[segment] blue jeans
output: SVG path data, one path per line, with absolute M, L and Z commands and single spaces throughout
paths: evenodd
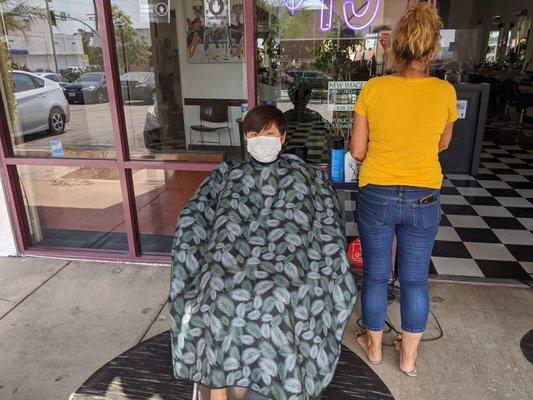
M 387 311 L 387 289 L 392 269 L 392 252 L 393 240 L 396 235 L 398 245 L 397 249 L 398 277 L 401 288 L 401 318 L 403 331 L 414 333 L 423 332 L 426 328 L 429 309 L 429 297 L 427 283 L 427 278 L 430 259 L 441 217 L 439 190 L 432 189 L 402 186 L 385 186 L 367 185 L 359 190 L 357 205 L 357 221 L 360 234 L 364 261 L 362 292 L 362 323 L 367 330 L 378 331 L 383 330 Z M 419 200 L 431 194 L 435 195 L 435 201 L 425 204 L 418 204 Z

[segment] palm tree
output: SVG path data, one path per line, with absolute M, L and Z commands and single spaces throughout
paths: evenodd
M 10 77 L 11 64 L 9 54 L 9 48 L 6 42 L 8 32 L 13 31 L 19 31 L 25 39 L 27 36 L 27 22 L 33 23 L 40 18 L 47 19 L 46 11 L 40 7 L 29 4 L 23 0 L 0 0 L 0 81 L 0 87 L 4 90 L 7 109 L 8 121 L 11 126 L 12 131 L 16 131 L 16 115 L 15 110 L 16 106 L 13 83 Z
M 3 31 L 4 36 L 11 31 L 19 31 L 26 38 L 27 22 L 34 23 L 38 18 L 47 19 L 46 11 L 41 7 L 30 4 L 28 1 L 20 0 L 0 0 L 0 31 Z

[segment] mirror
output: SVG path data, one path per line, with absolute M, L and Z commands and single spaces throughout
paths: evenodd
M 531 18 L 527 14 L 527 9 L 514 14 L 514 18 L 510 24 L 509 30 L 507 38 L 507 43 L 505 55 L 505 61 L 510 67 L 520 69 L 525 61 L 527 50 L 527 44 L 529 33 L 531 26 Z

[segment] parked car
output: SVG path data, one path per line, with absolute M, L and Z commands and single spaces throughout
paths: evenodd
M 146 116 L 143 134 L 145 146 L 148 150 L 154 152 L 167 151 L 174 149 L 182 148 L 185 141 L 184 122 L 183 109 L 176 105 L 169 107 L 165 118 L 160 118 L 160 109 L 156 100 L 153 105 L 148 108 Z
M 32 71 L 35 73 L 52 73 L 55 72 L 49 69 L 43 68 L 39 68 Z
M 63 76 L 59 74 L 53 73 L 43 72 L 39 72 L 41 73 L 34 73 L 39 76 L 53 81 L 57 83 L 62 87 L 63 87 L 70 82 L 68 79 Z
M 15 95 L 17 115 L 20 125 L 22 135 L 44 131 L 48 131 L 52 134 L 63 134 L 66 125 L 70 119 L 70 109 L 59 84 L 48 79 L 40 77 L 35 74 L 16 70 L 11 72 L 15 90 Z
M 155 101 L 155 77 L 153 72 L 128 72 L 121 75 L 120 80 L 121 82 L 123 101 L 131 100 L 141 100 L 152 105 Z
M 103 103 L 108 101 L 108 96 L 104 72 L 92 72 L 83 74 L 73 82 L 64 86 L 64 94 L 70 104 L 77 102 L 84 103 Z
M 62 74 L 77 73 L 83 73 L 83 68 L 81 67 L 75 67 L 69 66 L 65 68 L 60 70 L 61 75 Z

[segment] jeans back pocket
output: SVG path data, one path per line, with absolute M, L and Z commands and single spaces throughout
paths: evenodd
M 441 219 L 441 214 L 440 199 L 426 204 L 412 204 L 414 226 L 424 229 L 428 229 L 438 227 L 440 223 Z
M 384 224 L 387 208 L 388 203 L 369 196 L 363 192 L 360 192 L 358 197 L 357 208 L 357 221 L 358 225 L 362 225 L 370 227 L 376 227 L 380 226 Z

